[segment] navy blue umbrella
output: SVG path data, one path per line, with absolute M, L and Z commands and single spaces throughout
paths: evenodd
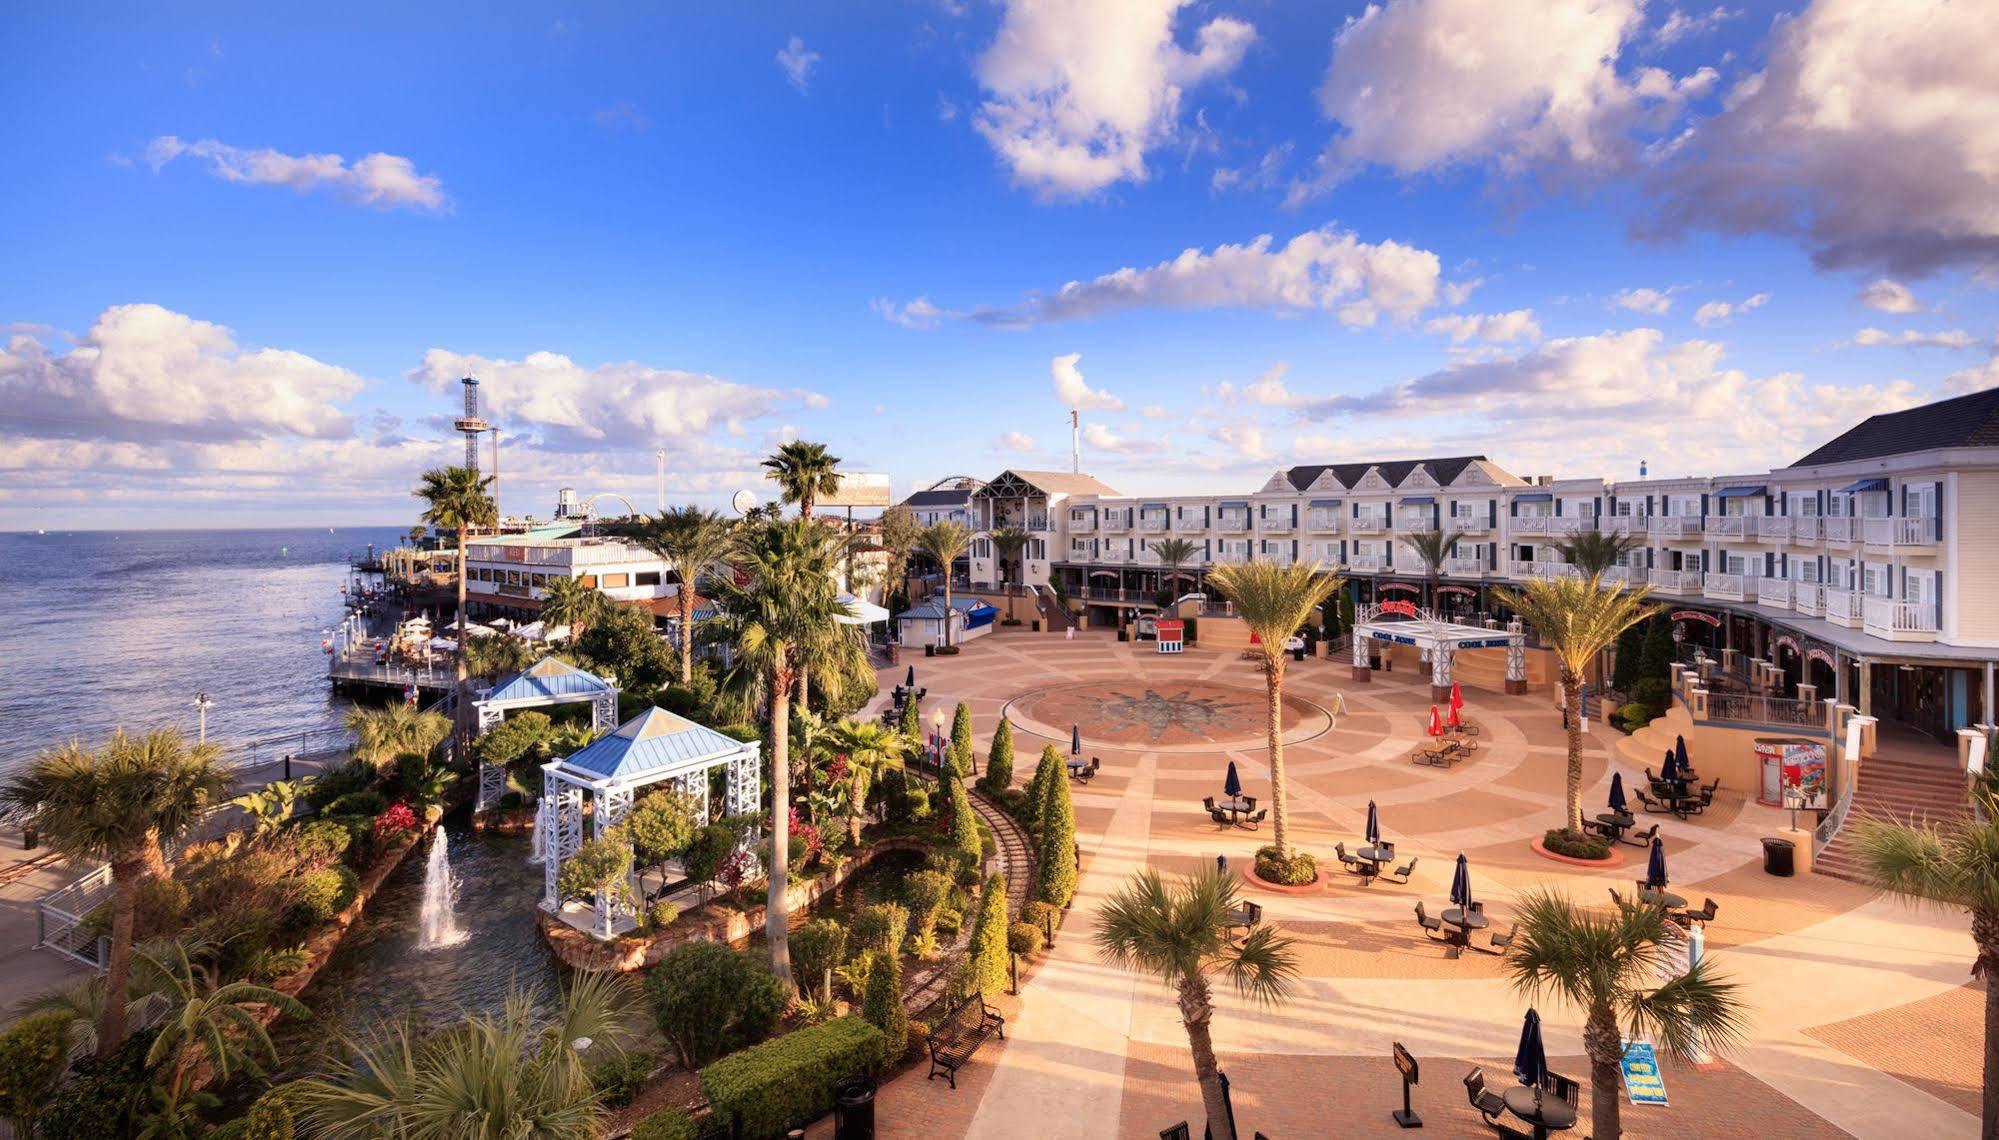
M 1523 1021 L 1523 1027 L 1514 1065 L 1514 1074 L 1523 1085 L 1538 1089 L 1547 1081 L 1548 1069 L 1538 1012 L 1530 1008 Z
M 1608 806 L 1615 812 L 1622 813 L 1627 811 L 1627 798 L 1622 784 L 1621 773 L 1615 773 L 1608 797 Z
M 908 669 L 905 682 L 905 687 L 913 690 L 915 686 L 914 668 L 912 664 Z
M 1079 725 L 1072 725 L 1072 754 L 1078 756 L 1082 753 L 1080 730 Z
M 1685 771 L 1688 766 L 1688 752 L 1685 740 L 1683 735 L 1676 735 L 1675 753 L 1676 759 L 1676 773 Z
M 1374 801 L 1370 800 L 1367 811 L 1365 834 L 1367 843 L 1371 846 L 1378 845 L 1380 838 L 1377 810 Z
M 1663 781 L 1670 782 L 1678 780 L 1678 760 L 1677 755 L 1673 750 L 1669 749 L 1664 752 L 1664 759 L 1660 777 Z
M 1468 861 L 1462 853 L 1458 856 L 1449 898 L 1453 905 L 1468 910 L 1472 902 L 1469 878 Z
M 1232 799 L 1241 795 L 1242 787 L 1235 762 L 1231 760 L 1228 765 L 1224 786 L 1225 795 Z
M 1647 886 L 1663 889 L 1669 883 L 1666 860 L 1662 839 L 1655 838 L 1652 842 L 1647 871 Z

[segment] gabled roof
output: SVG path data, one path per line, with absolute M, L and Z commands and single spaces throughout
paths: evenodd
M 742 751 L 744 743 L 654 705 L 561 762 L 564 767 L 601 778 L 627 778 L 670 768 L 696 765 Z
M 484 698 L 488 702 L 542 699 L 564 700 L 585 698 L 601 693 L 617 691 L 612 685 L 600 678 L 554 657 L 546 657 L 497 686 Z
M 973 493 L 970 488 L 948 488 L 914 492 L 903 501 L 903 505 L 913 508 L 932 508 L 962 506 L 969 504 Z
M 1791 465 L 1795 468 L 1862 460 L 1945 448 L 1999 446 L 1999 387 L 1914 408 L 1872 416 Z
M 1074 473 L 1008 469 L 979 491 L 980 496 L 995 497 L 1017 493 L 1005 485 L 1013 482 L 1024 483 L 1046 494 L 1117 496 L 1117 491 L 1089 475 Z
M 1353 463 L 1302 465 L 1290 468 L 1284 474 L 1295 490 L 1307 490 L 1324 472 L 1331 471 L 1340 485 L 1351 490 L 1372 469 L 1377 469 L 1390 486 L 1400 486 L 1418 466 L 1424 467 L 1439 485 L 1448 486 L 1472 463 L 1488 464 L 1487 470 L 1493 470 L 1483 455 L 1470 456 Z

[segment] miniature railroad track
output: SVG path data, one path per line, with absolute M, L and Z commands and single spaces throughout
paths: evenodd
M 1032 848 L 1024 831 L 1006 811 L 977 790 L 968 789 L 968 797 L 974 809 L 994 836 L 1001 873 L 1006 874 L 1009 918 L 1017 919 L 1028 898 L 1034 867 Z M 954 945 L 941 955 L 934 966 L 917 974 L 905 990 L 905 1006 L 913 1016 L 922 1017 L 942 1000 L 956 962 L 968 947 L 973 924 L 968 921 L 963 924 Z

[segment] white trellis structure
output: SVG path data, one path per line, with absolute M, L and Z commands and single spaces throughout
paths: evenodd
M 479 736 L 499 725 L 508 712 L 585 701 L 591 704 L 591 726 L 593 734 L 605 733 L 617 724 L 618 688 L 614 683 L 552 657 L 545 657 L 524 671 L 500 683 L 473 702 Z M 480 765 L 476 811 L 490 810 L 506 792 L 506 771 L 503 765 Z
M 629 814 L 638 789 L 669 781 L 699 804 L 703 823 L 709 818 L 709 771 L 726 768 L 724 814 L 755 812 L 760 800 L 760 743 L 739 741 L 655 706 L 569 756 L 543 765 L 543 790 L 536 827 L 545 876 L 543 909 L 596 937 L 608 940 L 637 925 L 630 904 L 600 892 L 589 906 L 564 907 L 558 886 L 561 864 L 579 850 L 586 838 L 585 804 L 589 803 L 588 837 L 600 837 Z
M 1441 701 L 1448 699 L 1457 653 L 1468 649 L 1501 648 L 1505 650 L 1507 693 L 1522 693 L 1526 691 L 1525 632 L 1518 618 L 1502 629 L 1463 625 L 1439 618 L 1433 610 L 1417 608 L 1407 602 L 1363 606 L 1356 614 L 1352 640 L 1352 678 L 1361 684 L 1371 680 L 1369 647 L 1371 642 L 1418 646 L 1431 668 L 1432 700 Z

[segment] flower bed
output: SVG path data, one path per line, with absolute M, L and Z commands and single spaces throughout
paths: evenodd
M 1544 836 L 1530 841 L 1530 848 L 1543 858 L 1568 865 L 1590 867 L 1614 867 L 1624 864 L 1624 857 L 1611 845 L 1598 841 L 1592 846 L 1586 845 L 1572 846 L 1565 848 L 1549 846 L 1549 839 L 1561 834 L 1560 829 L 1553 829 Z M 1593 854 L 1600 851 L 1600 855 Z

